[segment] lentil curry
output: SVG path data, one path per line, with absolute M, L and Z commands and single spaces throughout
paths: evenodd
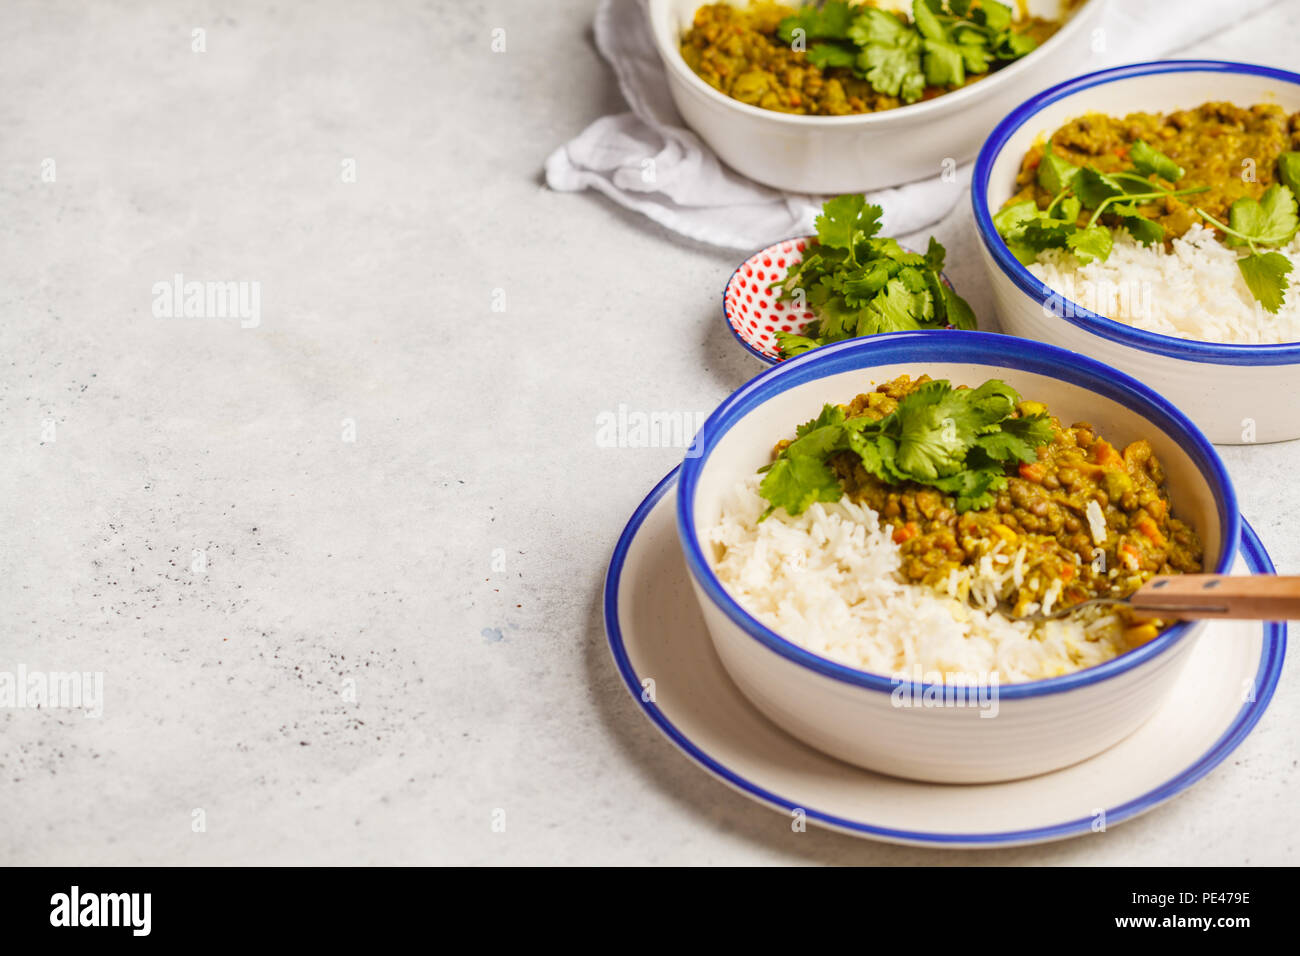
M 1209 102 L 1195 108 L 1164 113 L 1134 113 L 1119 118 L 1092 112 L 1068 122 L 1049 137 L 1053 154 L 1078 166 L 1090 166 L 1103 173 L 1119 172 L 1129 166 L 1129 152 L 1139 140 L 1151 145 L 1184 169 L 1178 187 L 1210 187 L 1205 191 L 1179 197 L 1167 196 L 1139 207 L 1140 214 L 1164 227 L 1166 242 L 1182 235 L 1203 219 L 1194 211 L 1198 206 L 1220 221 L 1228 222 L 1230 205 L 1240 198 L 1258 199 L 1277 179 L 1277 161 L 1284 152 L 1300 149 L 1300 113 L 1289 114 L 1274 103 L 1242 107 L 1226 102 Z M 1032 147 L 1022 162 L 1017 181 L 1018 191 L 1006 206 L 1032 198 L 1040 208 L 1047 208 L 1054 195 L 1036 180 L 1046 143 Z M 1106 213 L 1101 220 L 1112 226 L 1120 220 Z M 1086 209 L 1079 215 L 1079 225 L 1086 224 L 1089 214 Z M 1254 177 L 1242 176 L 1246 169 L 1254 169 Z
M 1016 407 L 1015 416 L 1049 414 L 1053 440 L 1036 448 L 1037 460 L 1009 467 L 1007 484 L 990 507 L 958 513 L 954 497 L 915 482 L 888 484 L 863 469 L 861 459 L 850 452 L 838 453 L 829 461 L 849 497 L 872 508 L 892 530 L 903 556 L 901 573 L 906 582 L 942 588 L 952 573 L 995 553 L 1013 558 L 1023 549 L 1023 582 L 1002 597 L 1015 617 L 1055 590 L 1057 607 L 1069 606 L 1094 597 L 1126 597 L 1155 575 L 1201 572 L 1203 548 L 1194 530 L 1172 515 L 1162 468 L 1147 439 L 1138 439 L 1119 450 L 1085 421 L 1065 426 L 1040 403 L 1023 399 Z M 877 422 L 894 412 L 901 400 L 932 379 L 904 375 L 852 400 L 844 409 L 848 420 L 863 416 Z M 1132 647 L 1155 637 L 1167 622 L 1136 619 L 1125 613 L 1126 639 Z M 1088 512 L 1105 523 L 1095 529 Z M 778 455 L 790 442 L 782 442 L 775 447 Z
M 720 2 L 699 7 L 692 26 L 681 38 L 680 51 L 687 65 L 708 84 L 731 98 L 757 107 L 785 113 L 828 116 L 870 113 L 897 108 L 919 99 L 927 100 L 971 83 L 1035 48 L 1058 30 L 1062 22 L 1023 16 L 1008 27 L 1013 40 L 985 56 L 970 49 L 970 32 L 962 33 L 967 50 L 955 43 L 947 45 L 976 60 L 974 66 L 957 64 L 954 73 L 940 75 L 958 77 L 961 82 L 940 85 L 918 79 L 911 90 L 884 92 L 868 78 L 864 67 L 851 65 L 854 46 L 840 42 L 837 64 L 794 47 L 779 35 L 782 22 L 800 13 L 795 6 L 756 0 L 743 8 Z M 866 2 L 847 5 L 852 16 L 877 5 Z M 890 12 L 901 24 L 910 28 L 911 21 L 906 14 Z

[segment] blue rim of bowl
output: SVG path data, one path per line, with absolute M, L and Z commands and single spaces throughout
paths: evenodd
M 1300 74 L 1269 67 L 1230 61 L 1206 60 L 1163 60 L 1135 64 L 1093 72 L 1045 90 L 1023 103 L 999 123 L 978 153 L 972 181 L 972 203 L 976 226 L 983 244 L 1007 278 L 1026 295 L 1035 300 L 1058 293 L 1045 287 L 1013 256 L 994 227 L 987 197 L 993 165 L 1011 136 L 1048 105 L 1094 87 L 1137 77 L 1179 72 L 1234 73 L 1265 77 L 1300 88 Z M 1062 298 L 1062 311 L 1075 314 L 1052 316 L 1052 320 L 1065 321 L 1087 332 L 1145 352 L 1188 361 L 1228 365 L 1267 366 L 1300 363 L 1300 342 L 1265 345 L 1213 343 L 1164 335 L 1140 330 L 1082 308 Z
M 627 555 L 646 518 L 679 478 L 680 466 L 664 477 L 634 511 L 616 545 L 605 580 L 603 603 L 606 634 L 614 661 L 631 696 L 654 725 L 679 749 L 716 778 L 744 794 L 787 812 L 799 806 L 809 818 L 835 829 L 873 838 L 942 846 L 988 846 L 1040 842 L 1091 833 L 1095 816 L 1030 829 L 992 833 L 956 834 L 898 830 L 836 816 L 776 794 L 727 767 L 700 748 L 670 721 L 655 702 L 644 700 L 642 683 L 628 656 L 618 613 L 618 596 Z M 1254 728 L 1269 705 L 1281 673 L 1286 649 L 1287 627 L 1285 622 L 1264 622 L 1264 639 L 1259 666 L 1256 672 L 1254 699 L 1246 701 L 1227 728 L 1199 759 L 1166 782 L 1105 812 L 1108 824 L 1116 824 L 1140 815 L 1173 798 L 1207 775 L 1241 744 Z M 1252 573 L 1274 573 L 1273 563 L 1252 527 L 1243 522 L 1239 549 Z
M 901 685 L 890 677 L 852 668 L 812 653 L 774 632 L 744 610 L 719 581 L 700 547 L 692 507 L 699 476 L 718 442 L 735 423 L 772 397 L 797 386 L 842 372 L 867 372 L 881 365 L 911 364 L 923 371 L 928 362 L 946 362 L 1016 369 L 1056 379 L 1106 397 L 1134 411 L 1176 440 L 1210 485 L 1218 506 L 1222 555 L 1210 573 L 1227 574 L 1234 563 L 1241 534 L 1241 519 L 1234 488 L 1220 457 L 1204 434 L 1166 399 L 1128 375 L 1080 354 L 1039 342 L 993 333 L 951 330 L 926 330 L 883 334 L 827 345 L 787 360 L 755 377 L 727 398 L 704 423 L 691 446 L 699 452 L 683 460 L 677 498 L 677 525 L 688 568 L 711 602 L 748 635 L 787 660 L 835 680 L 887 694 Z M 1063 676 L 1000 686 L 1000 698 L 1008 700 L 1050 695 L 1098 683 L 1123 674 L 1172 648 L 1186 636 L 1192 624 L 1179 621 L 1144 645 L 1104 663 Z M 931 685 L 902 682 L 918 694 Z
M 731 317 L 727 302 L 727 293 L 739 272 L 752 259 L 787 242 L 797 242 L 801 240 L 816 242 L 818 238 L 814 235 L 799 235 L 776 241 L 748 255 L 737 266 L 724 285 L 721 295 L 724 323 L 734 339 L 755 358 L 769 366 L 774 366 L 788 360 L 771 357 L 752 346 L 737 330 L 731 321 Z M 942 269 L 939 274 L 941 282 L 956 294 L 956 289 Z M 904 246 L 905 251 L 914 252 L 916 251 Z M 948 329 L 955 328 L 949 325 Z

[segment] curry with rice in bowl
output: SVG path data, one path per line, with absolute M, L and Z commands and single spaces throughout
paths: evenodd
M 1134 617 L 1126 608 L 1085 608 L 1060 620 L 1030 621 L 1025 616 L 1070 607 L 1096 597 L 1127 597 L 1154 576 L 1201 572 L 1204 552 L 1196 532 L 1175 515 L 1160 462 L 1144 437 L 1117 447 L 1088 422 L 1061 423 L 1046 406 L 993 379 L 974 389 L 906 374 L 823 412 L 775 444 L 772 463 L 734 489 L 712 534 L 715 572 L 740 603 L 770 628 L 811 651 L 871 672 L 889 674 L 916 667 L 943 673 L 997 673 L 1002 681 L 1036 680 L 1094 666 L 1150 641 L 1171 622 Z
M 1300 300 L 1290 289 L 1293 266 L 1300 251 L 1296 228 L 1300 225 L 1300 115 L 1268 102 L 1242 106 L 1227 102 L 1207 102 L 1196 107 L 1161 113 L 1134 113 L 1121 117 L 1090 113 L 1073 119 L 1030 148 L 1020 164 L 1015 193 L 994 217 L 994 226 L 1009 250 L 1050 290 L 1092 312 L 1149 332 L 1202 341 L 1252 345 L 1300 341 Z

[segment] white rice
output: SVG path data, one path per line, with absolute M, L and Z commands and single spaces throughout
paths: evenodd
M 937 673 L 951 681 L 987 683 L 995 671 L 1000 684 L 1056 676 L 1099 664 L 1127 650 L 1121 620 L 1113 613 L 1032 624 L 1012 620 L 995 610 L 999 591 L 1024 579 L 1024 553 L 1007 554 L 995 549 L 982 557 L 976 568 L 950 574 L 944 594 L 927 586 L 904 583 L 898 574 L 902 552 L 874 511 L 845 497 L 835 504 L 814 504 L 796 519 L 780 509 L 759 523 L 766 502 L 757 494 L 758 477 L 738 483 L 725 502 L 720 520 L 707 536 L 714 547 L 713 568 L 728 591 L 750 613 L 780 635 L 812 652 L 848 666 L 887 676 Z M 1061 594 L 1057 581 L 1043 598 L 1048 608 Z
M 1028 266 L 1030 272 L 1063 298 L 1096 313 L 1149 332 L 1202 341 L 1239 344 L 1271 344 L 1300 341 L 1300 272 L 1292 272 L 1284 303 L 1276 314 L 1267 312 L 1252 296 L 1235 262 L 1243 252 L 1217 241 L 1214 231 L 1196 223 L 1185 235 L 1172 241 L 1172 250 L 1167 252 L 1161 243 L 1151 247 L 1139 244 L 1124 230 L 1115 230 L 1113 251 L 1105 261 L 1094 260 L 1083 266 L 1069 250 L 1050 249 L 1039 254 L 1037 262 Z M 1300 262 L 1300 235 L 1279 251 L 1294 263 Z M 1059 302 L 1050 307 L 1059 312 Z
M 1085 516 L 1088 522 L 1091 536 L 1096 546 L 1101 547 L 1107 542 L 1107 528 L 1104 514 L 1098 502 L 1094 499 L 1089 499 L 1085 507 Z

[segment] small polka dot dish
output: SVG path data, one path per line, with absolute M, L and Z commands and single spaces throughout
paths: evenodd
M 734 336 L 753 355 L 768 364 L 775 364 L 780 360 L 776 331 L 803 333 L 816 317 L 812 312 L 778 300 L 779 290 L 771 287 L 784 278 L 790 266 L 801 261 L 804 251 L 812 240 L 810 236 L 783 241 L 760 251 L 743 262 L 732 275 L 724 290 L 723 300 L 724 316 Z
M 724 290 L 723 299 L 724 318 L 734 337 L 752 355 L 770 366 L 781 362 L 777 332 L 804 334 L 817 317 L 813 312 L 779 300 L 779 289 L 775 287 L 784 279 L 789 269 L 801 261 L 808 246 L 817 244 L 814 236 L 791 238 L 765 248 L 746 259 L 731 276 Z M 940 273 L 941 282 L 951 290 L 953 285 Z

